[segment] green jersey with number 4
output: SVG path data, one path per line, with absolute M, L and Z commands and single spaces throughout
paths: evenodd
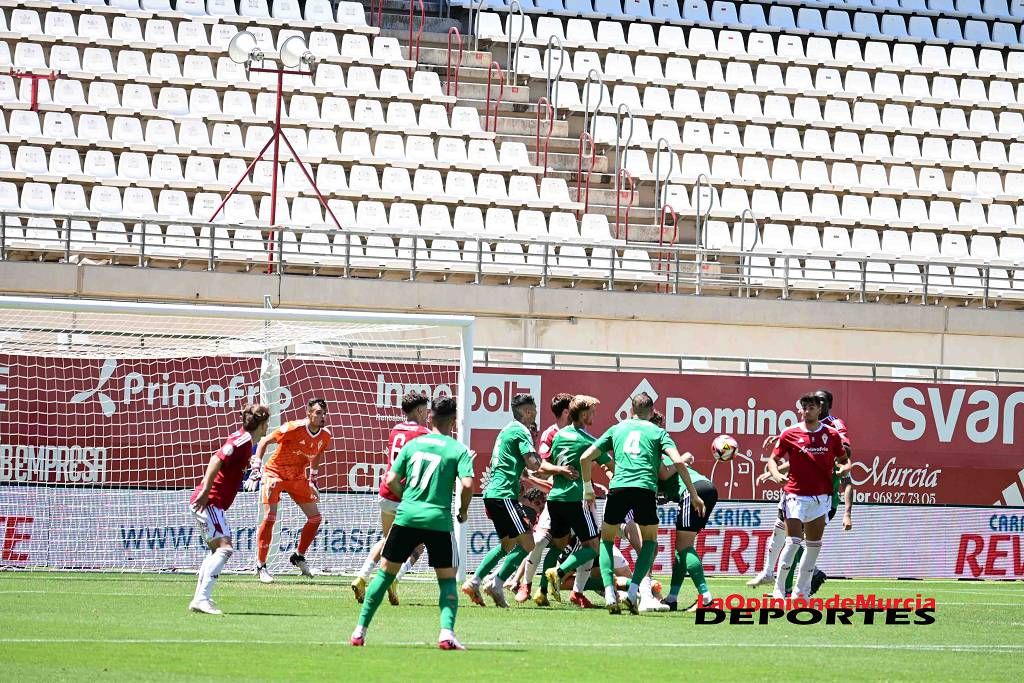
M 661 458 L 667 449 L 676 447 L 665 430 L 646 420 L 631 418 L 609 428 L 594 444 L 599 450 L 614 452 L 615 470 L 609 489 L 632 487 L 657 491 Z
M 409 527 L 449 532 L 453 530 L 452 503 L 456 479 L 473 476 L 472 459 L 466 447 L 455 439 L 438 433 L 432 433 L 413 440 L 402 448 L 392 468 L 398 478 L 406 480 L 401 502 L 396 514 L 395 523 Z
M 572 424 L 557 432 L 551 446 L 551 461 L 555 464 L 561 466 L 569 466 L 580 472 L 581 467 L 580 462 L 582 456 L 589 446 L 595 442 L 595 437 L 582 429 L 577 430 Z M 553 479 L 553 484 L 547 500 L 567 502 L 577 502 L 582 501 L 584 492 L 582 478 L 572 480 L 557 474 Z M 607 463 L 611 459 L 603 451 L 598 457 L 597 462 L 601 464 Z
M 514 420 L 501 430 L 497 438 L 492 452 L 490 481 L 484 492 L 484 498 L 503 499 L 517 499 L 520 492 L 520 478 L 525 468 L 525 456 L 536 451 L 529 430 L 520 422 Z

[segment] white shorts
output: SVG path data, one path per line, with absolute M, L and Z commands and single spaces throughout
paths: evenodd
M 197 528 L 204 542 L 208 543 L 223 537 L 232 538 L 232 532 L 227 520 L 224 510 L 214 506 L 207 506 L 203 511 L 197 511 L 190 507 Z
M 831 495 L 827 494 L 815 496 L 804 496 L 786 493 L 783 500 L 786 518 L 796 518 L 805 523 L 828 515 L 831 508 Z
M 391 516 L 395 515 L 400 504 L 400 501 L 394 501 L 379 496 L 378 502 L 382 514 L 390 514 Z
M 551 521 L 547 505 L 545 505 L 538 519 L 534 532 L 535 538 L 540 537 L 546 537 L 550 538 Z

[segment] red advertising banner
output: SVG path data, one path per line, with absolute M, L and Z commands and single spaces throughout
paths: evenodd
M 220 357 L 164 360 L 98 360 L 0 356 L 0 482 L 153 487 L 193 487 L 211 453 L 235 426 L 240 408 L 266 391 L 282 408 L 282 420 L 303 417 L 305 401 L 314 394 L 330 401 L 328 425 L 334 435 L 332 450 L 320 471 L 328 490 L 374 492 L 388 465 L 384 447 L 390 426 L 400 418 L 401 395 L 409 390 L 434 396 L 456 393 L 458 372 L 451 366 L 285 360 L 268 375 L 258 360 Z M 713 480 L 724 500 L 772 500 L 778 497 L 778 487 L 755 483 L 763 468 L 762 439 L 796 422 L 796 397 L 807 391 L 825 387 L 835 395 L 834 411 L 850 428 L 856 464 L 852 473 L 859 502 L 875 503 L 1024 506 L 1024 388 L 942 385 L 910 383 L 566 370 L 505 369 L 489 367 L 474 372 L 470 422 L 478 472 L 485 468 L 497 431 L 511 419 L 510 402 L 514 394 L 531 393 L 538 399 L 540 430 L 554 421 L 546 405 L 557 392 L 592 394 L 602 401 L 594 427 L 597 432 L 628 416 L 629 396 L 646 390 L 666 417 L 666 427 L 681 450 L 695 454 L 695 466 Z M 710 441 L 720 432 L 734 435 L 741 451 L 730 463 L 715 463 L 710 456 Z

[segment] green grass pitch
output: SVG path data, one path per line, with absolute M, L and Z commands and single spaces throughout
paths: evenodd
M 609 616 L 603 609 L 584 612 L 564 605 L 544 610 L 529 604 L 506 611 L 460 604 L 457 633 L 470 650 L 462 653 L 437 651 L 437 589 L 434 581 L 406 580 L 400 586 L 402 606 L 381 605 L 364 648 L 352 648 L 347 641 L 359 611 L 344 577 L 319 577 L 311 581 L 282 575 L 274 585 L 262 586 L 250 575 L 224 575 L 214 595 L 225 616 L 215 618 L 185 611 L 195 585 L 193 576 L 7 572 L 0 574 L 0 681 L 121 680 L 195 681 L 314 680 L 373 681 L 470 680 L 538 683 L 548 681 L 763 681 L 955 680 L 1024 681 L 1024 584 L 884 581 L 829 581 L 823 594 L 902 596 L 927 595 L 937 599 L 936 622 L 929 626 L 797 626 L 784 622 L 761 626 L 695 626 L 692 613 Z M 715 594 L 752 593 L 740 580 L 710 577 Z

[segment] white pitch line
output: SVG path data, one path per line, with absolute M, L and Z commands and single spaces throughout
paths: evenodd
M 0 638 L 0 644 L 100 644 L 123 645 L 246 645 L 288 645 L 343 646 L 348 648 L 348 643 L 340 641 L 309 641 L 230 639 L 154 639 L 16 638 Z M 971 645 L 960 644 L 941 645 L 851 644 L 829 644 L 828 643 L 786 644 L 785 648 L 814 649 L 880 650 L 938 652 L 975 652 L 1015 654 L 1024 651 L 1024 645 L 1005 645 L 1001 644 Z M 466 641 L 466 645 L 483 647 L 506 646 L 531 647 L 536 649 L 574 647 L 619 648 L 634 648 L 636 643 L 597 643 L 593 642 L 552 644 L 500 641 Z M 673 649 L 695 649 L 736 647 L 754 649 L 774 649 L 781 646 L 777 643 L 744 643 L 726 642 L 704 643 L 648 643 L 644 646 Z M 434 642 L 420 641 L 379 641 L 379 646 L 434 646 Z

